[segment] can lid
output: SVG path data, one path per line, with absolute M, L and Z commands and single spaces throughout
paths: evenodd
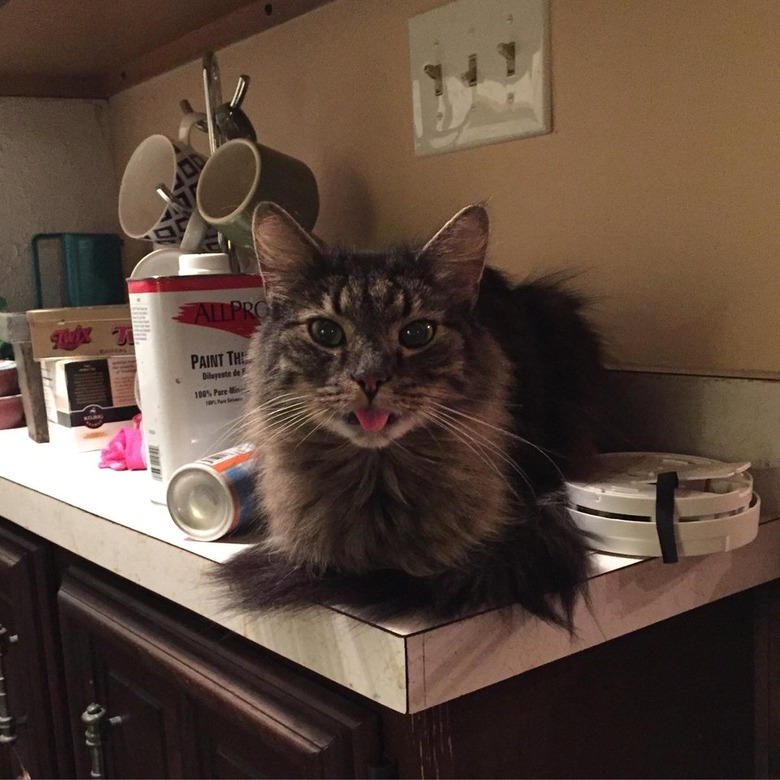
M 235 512 L 234 500 L 229 490 L 222 481 L 206 468 L 201 467 L 197 464 L 186 464 L 175 471 L 168 484 L 166 500 L 170 514 L 176 525 L 194 539 L 204 541 L 212 541 L 225 535 L 231 528 Z
M 229 256 L 224 253 L 197 253 L 195 254 L 182 254 L 178 260 L 180 275 L 219 274 L 231 273 Z

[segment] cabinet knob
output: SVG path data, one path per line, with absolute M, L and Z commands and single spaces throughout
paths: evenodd
M 85 743 L 89 752 L 91 765 L 90 777 L 99 780 L 105 777 L 103 742 L 104 730 L 108 727 L 119 725 L 122 719 L 118 716 L 107 718 L 107 710 L 98 703 L 91 703 L 82 714 L 81 719 L 85 726 Z

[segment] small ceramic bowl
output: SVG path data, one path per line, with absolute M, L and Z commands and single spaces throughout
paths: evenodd
M 24 425 L 24 414 L 21 394 L 0 397 L 0 429 L 18 428 Z
M 19 392 L 18 381 L 18 374 L 15 361 L 11 360 L 0 360 L 0 396 L 8 396 L 17 394 Z

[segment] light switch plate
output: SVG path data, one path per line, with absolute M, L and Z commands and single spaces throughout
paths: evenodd
M 409 19 L 409 32 L 415 151 L 417 155 L 430 155 L 551 132 L 549 42 L 549 0 L 457 0 L 449 4 Z

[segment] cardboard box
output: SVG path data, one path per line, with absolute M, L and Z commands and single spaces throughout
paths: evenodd
M 134 346 L 130 308 L 127 304 L 119 305 L 31 310 L 27 312 L 34 360 L 80 356 L 103 357 L 122 355 L 134 355 Z
M 52 443 L 60 443 L 77 452 L 102 449 L 121 428 L 132 424 L 133 417 L 139 412 L 135 398 L 135 358 L 131 356 L 115 356 L 107 358 L 86 358 L 45 360 L 40 362 L 44 396 L 49 426 L 49 438 Z

